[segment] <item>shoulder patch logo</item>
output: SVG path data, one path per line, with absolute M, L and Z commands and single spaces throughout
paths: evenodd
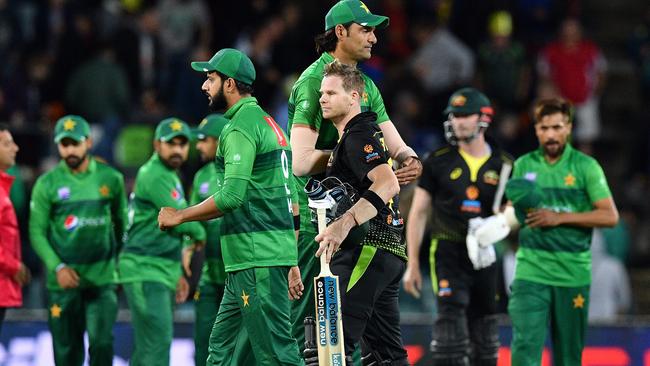
M 70 198 L 70 188 L 68 187 L 62 187 L 57 190 L 57 191 L 58 198 L 61 200 L 66 200 Z
M 373 152 L 373 150 L 374 150 L 372 145 L 368 144 L 366 144 L 363 149 L 365 153 L 369 153 L 368 154 Z
M 205 195 L 208 193 L 209 189 L 209 182 L 204 182 L 200 184 L 199 191 L 200 194 Z
M 489 170 L 484 173 L 483 178 L 484 182 L 487 184 L 493 185 L 497 185 L 499 180 L 499 174 L 494 170 Z
M 451 180 L 457 180 L 462 174 L 462 168 L 458 167 L 456 167 L 451 171 L 450 176 L 449 176 Z
M 465 105 L 467 100 L 465 96 L 461 95 L 457 95 L 452 99 L 451 104 L 454 107 L 461 107 Z

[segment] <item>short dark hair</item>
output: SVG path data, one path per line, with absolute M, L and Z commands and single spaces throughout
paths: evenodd
M 546 116 L 552 115 L 558 113 L 560 113 L 566 116 L 568 124 L 572 122 L 573 114 L 573 107 L 571 103 L 566 100 L 562 98 L 557 97 L 542 100 L 536 103 L 535 109 L 534 111 L 535 123 L 539 122 Z
M 6 131 L 10 131 L 9 128 L 9 126 L 5 123 L 0 122 L 0 132 Z
M 242 94 L 253 94 L 254 90 L 252 85 L 247 84 L 232 78 L 235 82 L 236 87 L 239 93 Z M 218 71 L 213 71 L 221 78 L 222 82 L 232 77 L 230 77 Z
M 314 40 L 315 44 L 316 51 L 319 55 L 325 52 L 331 52 L 335 50 L 337 45 L 338 39 L 335 32 L 336 26 L 316 36 Z M 348 30 L 352 23 L 351 21 L 350 23 L 342 24 L 345 29 Z
M 360 96 L 363 94 L 365 85 L 361 72 L 359 69 L 353 66 L 347 65 L 336 60 L 325 65 L 324 73 L 324 77 L 331 76 L 339 76 L 342 80 L 342 85 L 345 91 L 349 92 L 353 90 L 358 92 Z

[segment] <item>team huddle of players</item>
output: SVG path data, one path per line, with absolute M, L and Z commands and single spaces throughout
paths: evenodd
M 83 333 L 88 331 L 90 365 L 112 365 L 113 329 L 117 311 L 116 285 L 122 286 L 131 312 L 135 339 L 130 365 L 168 365 L 173 327 L 173 307 L 188 297 L 191 256 L 204 250 L 205 260 L 196 294 L 195 363 L 204 365 L 325 365 L 314 345 L 305 341 L 304 318 L 315 315 L 312 280 L 320 270 L 317 256 L 324 255 L 339 277 L 346 362 L 351 365 L 409 365 L 400 330 L 398 296 L 401 281 L 408 292 L 418 297 L 422 282 L 418 258 L 428 211 L 433 207 L 435 215 L 430 259 L 438 308 L 431 347 L 433 365 L 496 365 L 499 345 L 495 314 L 496 270 L 493 244 L 507 236 L 511 228 L 520 227 L 518 262 L 509 309 L 513 324 L 512 364 L 539 365 L 548 324 L 553 335 L 555 365 L 579 365 L 585 336 L 590 277 L 590 228 L 615 224 L 618 215 L 602 170 L 596 161 L 572 148 L 568 139 L 572 128 L 570 105 L 559 99 L 541 101 L 535 112 L 535 129 L 541 148 L 515 160 L 511 180 L 503 166 L 511 166 L 513 158 L 484 136 L 494 114 L 488 99 L 474 88 L 461 88 L 450 97 L 444 123 L 448 145 L 423 160 L 402 140 L 386 111 L 379 89 L 356 65 L 370 58 L 376 30 L 388 26 L 389 18 L 374 14 L 359 0 L 341 0 L 325 16 L 325 31 L 315 39 L 320 57 L 303 72 L 290 95 L 288 137 L 252 95 L 256 72 L 251 60 L 237 49 L 222 49 L 208 61 L 193 62 L 191 68 L 207 75 L 202 87 L 213 110 L 226 112 L 207 116 L 194 131 L 179 118 L 161 120 L 155 131 L 153 156 L 139 169 L 128 204 L 122 174 L 88 154 L 93 145 L 88 124 L 81 116 L 67 115 L 57 122 L 54 134 L 62 162 L 39 178 L 32 192 L 30 238 L 47 271 L 49 317 L 56 365 L 82 365 L 84 356 Z M 329 227 L 317 234 L 308 205 L 308 194 L 318 189 L 337 193 L 337 208 L 328 212 Z M 189 145 L 194 137 L 205 166 L 195 174 L 189 203 L 176 170 L 188 159 Z M 399 187 L 418 180 L 407 223 L 399 212 Z M 507 199 L 497 193 L 501 184 Z

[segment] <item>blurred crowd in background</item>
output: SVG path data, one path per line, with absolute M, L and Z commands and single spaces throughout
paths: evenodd
M 373 57 L 360 67 L 379 85 L 388 113 L 407 142 L 422 156 L 442 145 L 442 112 L 452 91 L 462 86 L 475 85 L 487 94 L 496 108 L 496 117 L 487 135 L 515 156 L 536 148 L 531 118 L 531 105 L 537 98 L 561 95 L 575 104 L 573 144 L 596 157 L 604 167 L 622 218 L 616 228 L 595 231 L 594 238 L 592 302 L 607 309 L 595 309 L 592 319 L 609 319 L 616 314 L 650 314 L 650 297 L 645 290 L 650 284 L 650 11 L 645 1 L 515 0 L 366 0 L 373 13 L 390 16 L 390 27 L 377 32 L 378 42 L 372 49 Z M 253 0 L 231 1 L 177 0 L 0 0 L 0 121 L 8 122 L 21 149 L 13 172 L 19 179 L 11 193 L 24 231 L 27 225 L 29 194 L 35 178 L 59 160 L 52 139 L 53 123 L 67 113 L 79 114 L 91 122 L 95 144 L 94 153 L 119 168 L 127 178 L 127 192 L 131 188 L 136 170 L 152 153 L 153 128 L 162 119 L 173 115 L 195 126 L 208 113 L 206 96 L 200 90 L 204 76 L 190 70 L 189 60 L 206 60 L 218 49 L 231 46 L 249 54 L 257 70 L 254 95 L 282 126 L 286 126 L 288 94 L 300 73 L 317 58 L 312 38 L 324 30 L 324 16 L 335 0 Z M 44 307 L 41 264 L 23 232 L 23 254 L 36 279 L 26 290 L 25 307 Z M 505 300 L 517 243 L 508 240 L 501 244 Z M 419 302 L 406 298 L 402 304 L 406 310 L 431 311 L 433 294 Z M 183 178 L 189 183 L 200 162 L 194 158 L 183 170 Z M 408 204 L 409 189 L 403 189 L 404 201 Z

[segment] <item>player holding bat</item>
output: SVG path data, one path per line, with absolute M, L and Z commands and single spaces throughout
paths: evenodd
M 360 103 L 364 90 L 364 83 L 361 73 L 357 68 L 334 61 L 326 65 L 320 91 L 320 103 L 324 117 L 332 121 L 337 129 L 340 138 L 328 163 L 325 180 L 309 186 L 306 190 L 317 191 L 320 185 L 330 184 L 325 189 L 343 191 L 348 195 L 338 195 L 338 207 L 333 215 L 337 218 L 315 238 L 320 244 L 316 256 L 325 256 L 334 274 L 339 276 L 339 286 L 341 297 L 344 345 L 348 365 L 352 362 L 350 357 L 357 343 L 361 342 L 363 364 L 376 364 L 407 365 L 407 354 L 402 344 L 399 322 L 398 294 L 400 281 L 406 267 L 403 234 L 403 221 L 398 210 L 399 183 L 392 169 L 388 153 L 384 145 L 382 132 L 375 122 L 377 115 L 373 112 L 361 112 Z M 373 229 L 378 231 L 380 239 L 365 245 L 360 244 L 368 225 L 363 224 L 374 220 Z M 317 349 L 305 349 L 306 365 L 318 365 Z M 351 202 L 346 210 L 341 209 L 344 201 Z M 316 318 L 316 328 L 318 333 L 320 327 Z

